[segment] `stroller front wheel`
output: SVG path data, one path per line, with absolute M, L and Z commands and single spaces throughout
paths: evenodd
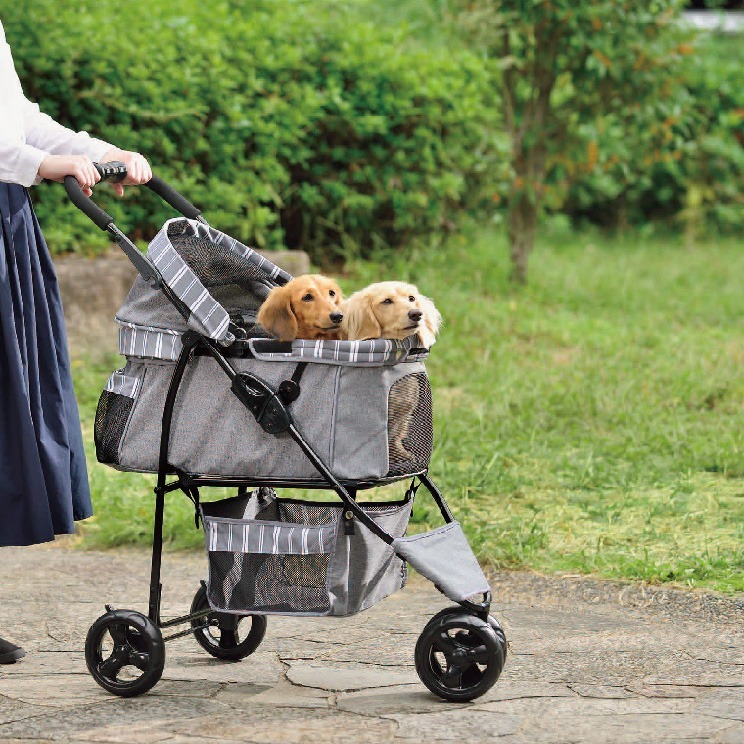
M 86 639 L 85 650 L 86 663 L 89 671 L 98 684 L 112 694 L 123 697 L 134 697 L 147 692 L 158 682 L 163 672 L 165 660 L 164 642 L 159 628 L 147 617 L 138 612 L 127 610 L 112 610 L 100 617 L 90 628 Z
M 443 699 L 459 702 L 467 702 L 483 695 L 495 684 L 503 668 L 506 651 L 506 640 L 498 622 L 490 617 L 485 621 L 461 608 L 449 608 L 434 616 L 425 627 L 417 642 L 415 650 L 415 664 L 418 675 L 429 690 Z
M 267 626 L 266 617 L 261 615 L 238 615 L 230 613 L 211 612 L 207 615 L 191 621 L 196 640 L 209 654 L 219 659 L 237 661 L 247 657 L 255 651 L 263 640 Z M 206 588 L 203 583 L 195 595 L 191 608 L 191 613 L 198 613 L 210 608 Z

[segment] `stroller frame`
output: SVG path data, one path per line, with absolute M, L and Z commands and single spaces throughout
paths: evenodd
M 255 651 L 266 629 L 266 618 L 259 614 L 236 614 L 216 611 L 207 603 L 205 582 L 197 592 L 190 613 L 168 619 L 161 618 L 163 530 L 166 494 L 180 490 L 194 503 L 196 526 L 200 517 L 200 487 L 237 487 L 239 496 L 248 496 L 249 489 L 292 487 L 334 491 L 343 503 L 343 521 L 348 535 L 357 521 L 389 546 L 396 539 L 372 519 L 356 501 L 358 491 L 398 481 L 402 477 L 348 482 L 337 479 L 296 428 L 289 409 L 293 399 L 249 372 L 238 372 L 229 361 L 230 357 L 253 357 L 238 328 L 231 325 L 237 337 L 229 348 L 191 329 L 181 336 L 182 347 L 169 383 L 162 416 L 155 499 L 151 568 L 147 617 L 131 610 L 116 610 L 106 604 L 106 613 L 91 626 L 86 643 L 86 662 L 93 677 L 102 687 L 119 696 L 130 697 L 145 693 L 160 679 L 164 666 L 164 643 L 193 633 L 202 647 L 217 658 L 238 660 Z M 229 379 L 232 392 L 249 409 L 264 432 L 275 436 L 287 432 L 324 480 L 201 476 L 184 473 L 169 464 L 168 457 L 175 402 L 190 361 L 195 354 L 211 356 Z M 499 623 L 489 615 L 492 593 L 485 591 L 481 602 L 458 598 L 457 605 L 439 613 L 428 623 L 416 646 L 416 667 L 423 682 L 436 694 L 448 700 L 469 700 L 486 693 L 500 675 L 506 655 L 506 641 Z M 67 177 L 64 184 L 71 201 L 102 229 L 111 233 L 145 280 L 162 290 L 183 317 L 188 319 L 190 311 L 162 280 L 156 267 L 115 225 L 112 218 L 85 196 L 74 178 Z M 155 177 L 146 185 L 187 218 L 208 224 L 195 207 L 160 178 Z M 425 470 L 403 476 L 413 478 L 406 494 L 412 498 L 422 484 L 433 498 L 446 524 L 456 522 L 442 494 Z M 123 180 L 127 172 L 121 163 L 95 164 L 103 178 Z M 451 632 L 468 633 L 467 642 L 453 643 L 451 648 L 442 647 L 442 636 Z M 237 644 L 237 626 L 246 616 L 252 619 L 251 632 L 245 640 Z M 134 666 L 143 673 L 135 681 L 118 679 L 118 672 L 123 666 Z M 110 658 L 103 659 L 102 642 L 107 633 L 115 646 Z M 187 624 L 189 628 L 163 636 L 160 631 Z M 462 681 L 466 662 L 471 670 L 467 684 Z M 210 637 L 210 627 L 219 629 L 219 641 Z M 436 654 L 444 655 L 446 664 L 437 661 Z M 478 664 L 479 675 L 472 673 L 473 664 Z M 457 684 L 452 684 L 453 675 L 458 676 Z

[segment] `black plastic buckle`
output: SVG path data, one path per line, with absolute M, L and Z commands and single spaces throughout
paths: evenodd
M 281 397 L 265 383 L 258 378 L 248 373 L 241 373 L 232 378 L 231 390 L 253 414 L 260 426 L 268 433 L 276 435 L 288 430 L 292 424 L 292 419 Z

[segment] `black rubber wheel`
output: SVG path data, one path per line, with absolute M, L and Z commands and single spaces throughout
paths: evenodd
M 503 669 L 506 651 L 506 642 L 502 630 L 494 618 L 485 621 L 461 608 L 449 608 L 435 615 L 425 627 L 417 642 L 415 650 L 415 664 L 418 675 L 429 690 L 443 699 L 459 702 L 467 702 L 483 695 L 495 684 Z
M 256 650 L 264 638 L 267 626 L 266 617 L 261 615 L 239 615 L 212 611 L 209 615 L 191 621 L 196 640 L 209 654 L 219 659 L 236 661 L 247 657 Z M 203 584 L 197 592 L 191 606 L 191 613 L 196 613 L 210 608 L 206 588 Z
M 85 647 L 85 656 L 88 670 L 99 685 L 113 694 L 123 697 L 134 697 L 147 692 L 158 682 L 164 669 L 165 653 L 163 638 L 159 628 L 147 617 L 138 612 L 127 610 L 112 610 L 97 619 L 88 631 Z

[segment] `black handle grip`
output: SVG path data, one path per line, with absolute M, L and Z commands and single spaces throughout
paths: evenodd
M 85 214 L 101 229 L 105 231 L 109 230 L 114 221 L 110 215 L 94 203 L 91 198 L 86 196 L 74 176 L 65 176 L 64 181 L 65 189 L 72 203 Z M 198 219 L 202 212 L 160 177 L 153 176 L 146 186 L 159 196 L 182 215 L 190 219 Z M 102 180 L 110 179 L 117 183 L 126 179 L 127 171 L 124 163 L 113 161 L 104 164 L 93 163 Z
M 110 180 L 116 183 L 122 182 L 127 177 L 127 169 L 125 163 L 118 161 L 111 161 L 104 163 L 93 163 L 101 178 L 101 181 Z
M 197 219 L 201 214 L 201 210 L 198 209 L 183 196 L 161 178 L 155 176 L 145 185 L 181 214 L 189 219 Z
M 64 186 L 68 196 L 74 205 L 90 218 L 101 230 L 107 231 L 114 221 L 112 217 L 106 212 L 95 204 L 89 197 L 85 195 L 75 176 L 66 176 L 64 179 Z
M 113 222 L 113 218 L 106 212 L 98 206 L 85 194 L 74 176 L 66 176 L 63 181 L 68 196 L 74 205 L 90 218 L 100 229 L 106 231 Z M 93 163 L 102 180 L 111 180 L 118 183 L 124 180 L 128 174 L 124 162 L 112 161 L 105 163 Z

